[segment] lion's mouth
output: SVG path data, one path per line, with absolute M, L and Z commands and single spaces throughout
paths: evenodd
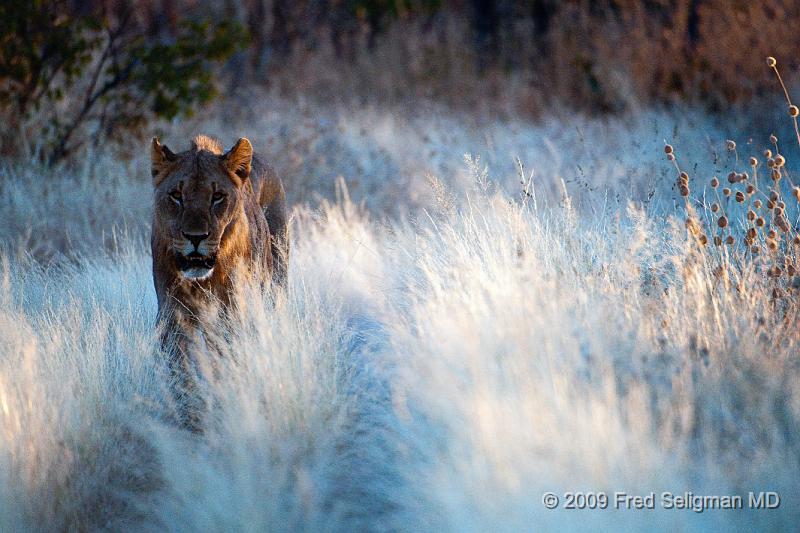
M 177 269 L 186 277 L 192 279 L 204 279 L 211 275 L 216 262 L 216 255 L 205 256 L 193 251 L 188 255 L 184 255 L 180 253 L 175 253 Z

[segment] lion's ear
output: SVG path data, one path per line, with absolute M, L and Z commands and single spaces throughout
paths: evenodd
M 253 153 L 252 143 L 246 138 L 240 138 L 230 150 L 221 157 L 229 171 L 234 173 L 242 179 L 246 179 L 250 175 Z
M 151 144 L 151 173 L 154 179 L 170 162 L 174 161 L 178 157 L 166 146 L 161 144 L 158 138 L 154 137 Z

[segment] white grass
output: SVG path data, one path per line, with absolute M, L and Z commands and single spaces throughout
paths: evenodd
M 548 131 L 573 139 L 553 125 L 502 141 L 508 156 L 488 155 L 502 161 L 499 190 L 485 195 L 474 190 L 476 175 L 436 156 L 412 163 L 415 136 L 386 117 L 373 136 L 408 166 L 398 171 L 411 187 L 423 187 L 425 171 L 437 171 L 453 201 L 438 207 L 431 192 L 424 210 L 381 222 L 340 193 L 339 201 L 295 210 L 289 297 L 275 301 L 251 287 L 239 287 L 237 316 L 213 332 L 223 354 L 198 356 L 209 371 L 204 390 L 211 407 L 204 436 L 187 434 L 169 423 L 172 407 L 156 340 L 155 304 L 146 239 L 147 182 L 123 176 L 132 169 L 103 162 L 124 177 L 107 183 L 96 176 L 84 183 L 73 174 L 52 183 L 94 214 L 73 211 L 42 192 L 29 199 L 18 193 L 36 182 L 35 170 L 5 171 L 3 209 L 29 221 L 4 230 L 0 304 L 0 530 L 106 529 L 185 530 L 427 530 L 436 531 L 603 530 L 792 530 L 800 517 L 800 366 L 797 362 L 799 336 L 770 305 L 767 286 L 755 279 L 744 293 L 717 281 L 680 226 L 664 216 L 670 200 L 667 186 L 645 211 L 623 199 L 571 206 L 561 198 L 558 165 L 594 164 L 589 186 L 601 186 L 659 148 L 663 138 L 650 136 L 650 116 L 622 140 L 625 124 L 584 123 L 601 145 L 569 149 L 567 140 L 554 143 L 553 157 L 572 158 L 536 171 L 538 202 L 521 205 L 515 188 L 513 145 Z M 745 495 L 750 491 L 778 490 L 784 504 L 776 511 L 547 511 L 540 502 L 543 491 L 659 492 Z M 92 253 L 76 243 L 75 260 L 43 266 L 19 250 L 40 240 L 43 248 L 64 246 L 46 232 L 57 217 L 73 233 L 128 221 L 113 245 Z M 605 150 L 640 137 L 643 149 L 610 163 Z M 470 137 L 452 124 L 430 129 L 447 146 L 446 130 Z M 392 133 L 412 140 L 393 149 Z M 356 155 L 366 168 L 375 162 L 369 155 Z M 18 231 L 27 224 L 44 233 Z

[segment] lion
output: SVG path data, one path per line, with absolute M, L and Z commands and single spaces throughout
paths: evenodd
M 202 135 L 193 139 L 189 150 L 175 154 L 155 137 L 151 146 L 151 164 L 154 192 L 154 204 L 151 241 L 154 283 L 157 296 L 159 321 L 162 328 L 162 346 L 171 353 L 170 368 L 184 397 L 192 389 L 190 371 L 193 363 L 190 343 L 202 329 L 201 318 L 212 308 L 230 306 L 234 274 L 242 272 L 265 273 L 276 287 L 286 287 L 288 272 L 289 245 L 286 202 L 283 184 L 274 170 L 255 155 L 249 139 L 241 138 L 224 154 L 220 144 L 212 138 Z

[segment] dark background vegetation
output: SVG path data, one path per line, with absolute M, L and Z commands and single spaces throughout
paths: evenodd
M 232 97 L 245 88 L 260 88 L 278 96 L 319 101 L 405 105 L 424 99 L 462 110 L 535 118 L 565 109 L 598 114 L 619 114 L 654 105 L 693 105 L 713 113 L 757 108 L 759 99 L 775 95 L 775 82 L 763 61 L 768 54 L 776 57 L 790 81 L 798 65 L 794 55 L 800 44 L 800 3 L 777 0 L 758 2 L 727 0 L 493 0 L 253 0 L 214 2 L 206 0 L 117 1 L 13 0 L 0 3 L 0 104 L 6 125 L 0 147 L 6 156 L 19 151 L 19 136 L 35 138 L 39 157 L 50 164 L 66 159 L 87 143 L 120 136 L 153 120 L 187 115 L 219 94 Z

